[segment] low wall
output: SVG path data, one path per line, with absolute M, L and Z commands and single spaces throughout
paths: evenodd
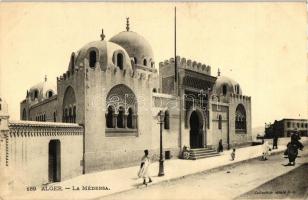
M 59 148 L 59 154 L 57 154 L 57 158 L 60 162 L 59 166 L 57 170 L 59 174 L 60 181 L 68 179 L 82 174 L 83 168 L 82 164 L 83 156 L 83 136 L 84 128 L 76 124 L 69 124 L 45 122 L 19 121 L 21 122 L 9 122 L 9 132 L 5 135 L 5 139 L 3 143 L 5 147 L 3 150 L 6 156 L 5 160 L 1 160 L 1 179 L 2 187 L 7 187 L 6 190 L 14 191 L 20 189 L 25 190 L 25 186 L 32 186 L 44 184 L 56 181 L 54 180 L 50 180 L 51 175 L 50 174 L 51 161 L 54 157 L 50 158 L 52 149 L 51 145 L 52 141 L 57 141 Z

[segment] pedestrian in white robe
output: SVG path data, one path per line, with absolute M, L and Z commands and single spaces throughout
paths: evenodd
M 142 157 L 141 162 L 140 168 L 138 173 L 138 177 L 143 178 L 143 184 L 147 185 L 146 179 L 148 178 L 149 179 L 149 183 L 153 182 L 152 181 L 149 174 L 150 160 L 149 156 L 148 155 L 148 150 L 144 150 L 145 155 Z
M 270 154 L 271 149 L 268 141 L 264 142 L 264 143 L 262 147 L 262 160 L 268 160 L 268 157 Z

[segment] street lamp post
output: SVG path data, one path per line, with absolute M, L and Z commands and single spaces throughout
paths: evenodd
M 162 126 L 164 122 L 164 114 L 161 110 L 158 115 L 159 119 L 160 129 L 160 151 L 159 166 L 159 171 L 158 176 L 164 176 L 164 166 L 163 151 L 162 136 Z

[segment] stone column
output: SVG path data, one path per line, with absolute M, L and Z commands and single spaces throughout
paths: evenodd
M 138 116 L 135 114 L 133 114 L 132 117 L 132 128 L 135 129 L 137 128 L 137 122 Z
M 113 128 L 118 128 L 117 125 L 117 120 L 118 114 L 113 114 Z
M 123 128 L 127 128 L 127 116 L 129 115 L 125 114 L 124 114 L 123 127 Z

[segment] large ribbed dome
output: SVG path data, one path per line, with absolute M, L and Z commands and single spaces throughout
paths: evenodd
M 150 63 L 155 60 L 154 59 L 152 48 L 151 46 L 146 39 L 142 36 L 134 32 L 130 31 L 124 31 L 112 37 L 109 41 L 117 44 L 123 47 L 129 55 L 130 57 L 135 59 L 136 63 L 142 65 L 144 64 L 144 59 L 148 60 L 145 62 Z

